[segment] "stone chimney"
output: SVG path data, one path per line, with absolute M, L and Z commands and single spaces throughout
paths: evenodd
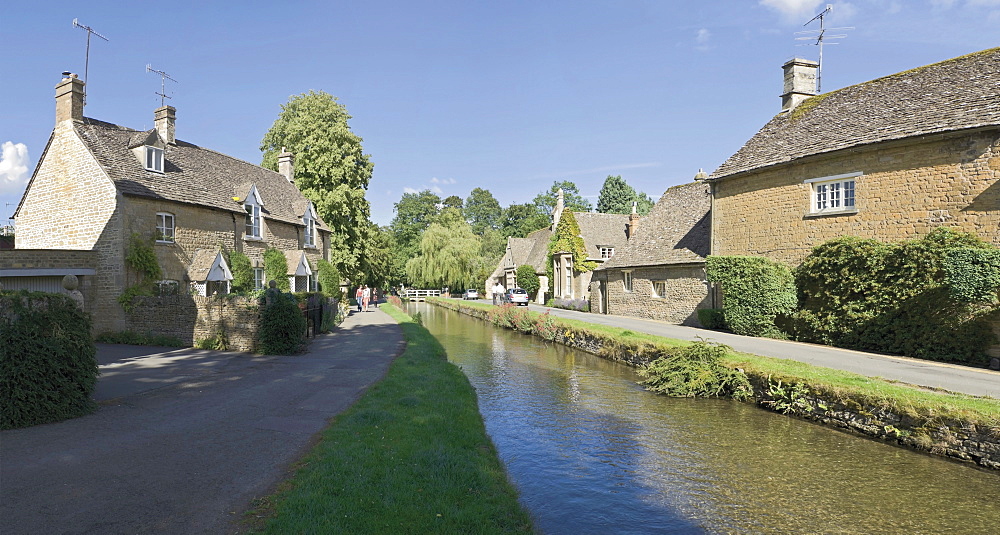
M 557 192 L 557 199 L 556 204 L 553 211 L 552 218 L 552 225 L 551 229 L 554 233 L 555 231 L 564 209 L 564 191 L 560 188 Z
M 63 73 L 66 75 L 56 87 L 56 124 L 60 123 L 66 120 L 83 121 L 84 96 L 84 82 L 80 80 L 76 74 Z
M 291 153 L 286 151 L 284 146 L 282 147 L 282 151 L 278 156 L 278 172 L 286 178 L 289 182 L 294 184 L 294 155 Z
M 175 144 L 175 131 L 176 109 L 171 106 L 162 106 L 154 111 L 154 121 L 155 127 L 160 137 L 168 144 Z
M 818 62 L 797 58 L 788 61 L 783 65 L 784 77 L 784 92 L 781 96 L 782 100 L 782 110 L 785 111 L 793 109 L 806 99 L 816 95 L 816 82 L 818 66 Z
M 637 201 L 633 201 L 632 206 L 632 210 L 629 216 L 626 231 L 626 235 L 627 239 L 631 239 L 632 236 L 634 236 L 640 217 L 637 213 Z

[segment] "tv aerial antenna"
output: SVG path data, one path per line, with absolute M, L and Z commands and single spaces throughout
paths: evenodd
M 84 104 L 86 101 L 87 83 L 89 68 L 89 52 L 91 35 L 94 35 L 106 41 L 109 41 L 109 39 L 88 26 L 79 23 L 77 17 L 72 20 L 73 27 L 84 29 L 87 33 L 87 38 L 85 62 L 84 84 Z
M 816 94 L 822 94 L 821 88 L 823 57 L 823 48 L 824 44 L 834 45 L 840 43 L 834 42 L 826 42 L 830 39 L 839 39 L 846 38 L 847 34 L 828 35 L 826 31 L 840 31 L 853 30 L 855 27 L 825 28 L 825 17 L 831 13 L 833 5 L 827 4 L 826 8 L 803 25 L 807 26 L 817 20 L 819 20 L 820 28 L 817 30 L 807 30 L 794 33 L 797 35 L 803 35 L 803 37 L 796 37 L 795 40 L 812 41 L 816 41 L 808 45 L 814 45 L 819 47 L 819 57 L 817 75 Z
M 165 80 L 169 79 L 170 80 L 176 83 L 178 83 L 176 80 L 169 76 L 166 72 L 152 68 L 150 64 L 146 64 L 146 72 L 152 72 L 160 75 L 161 79 L 161 92 L 154 92 L 161 97 L 161 107 L 165 105 L 165 99 L 173 98 L 165 94 Z

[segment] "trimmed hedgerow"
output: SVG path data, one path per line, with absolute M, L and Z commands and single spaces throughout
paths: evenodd
M 996 304 L 1000 295 L 1000 249 L 996 249 L 961 247 L 947 250 L 943 258 L 944 276 L 944 283 L 949 289 L 951 297 L 957 301 L 967 303 L 975 303 Z
M 339 272 L 334 264 L 322 259 L 317 262 L 317 277 L 321 291 L 327 296 L 339 299 L 343 297 L 340 287 L 341 279 Z
M 99 372 L 96 357 L 96 349 L 90 335 L 90 318 L 69 297 L 57 294 L 18 292 L 0 292 L 0 429 L 9 429 L 59 421 L 84 415 L 94 411 L 95 405 L 91 398 Z
M 927 359 L 976 363 L 985 361 L 985 350 L 996 340 L 985 317 L 997 308 L 969 302 L 988 295 L 990 282 L 975 279 L 990 262 L 977 263 L 990 257 L 994 248 L 974 235 L 941 227 L 919 240 L 888 243 L 854 237 L 838 238 L 817 246 L 795 271 L 801 309 L 790 316 L 785 324 L 797 339 L 848 348 L 892 353 Z M 954 274 L 949 280 L 947 273 L 950 268 Z
M 237 251 L 232 251 L 228 253 L 228 262 L 233 278 L 231 282 L 231 288 L 233 293 L 240 293 L 247 292 L 254 289 L 254 285 L 253 266 L 248 256 L 241 252 Z
M 735 334 L 781 338 L 786 336 L 776 327 L 775 318 L 779 315 L 788 314 L 795 310 L 796 300 L 794 280 L 790 269 L 785 265 L 763 257 L 741 256 L 709 256 L 706 260 L 706 274 L 709 281 L 721 284 L 723 295 L 723 314 L 725 323 Z
M 697 313 L 700 324 L 707 329 L 725 329 L 726 327 L 723 310 L 719 309 L 698 309 Z
M 289 266 L 288 268 L 287 259 L 283 252 L 275 248 L 267 248 L 264 253 L 264 268 L 266 281 L 265 286 L 269 286 L 269 281 L 274 280 L 278 289 L 284 291 L 290 291 L 290 284 L 288 274 Z
M 262 354 L 279 355 L 297 353 L 302 347 L 305 340 L 306 319 L 298 307 L 295 295 L 268 291 L 272 302 L 262 307 L 260 320 L 258 349 Z

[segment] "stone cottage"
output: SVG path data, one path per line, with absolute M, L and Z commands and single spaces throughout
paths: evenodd
M 701 172 L 696 178 L 702 181 L 672 187 L 667 190 L 640 225 L 632 229 L 630 239 L 610 260 L 595 270 L 590 288 L 591 294 L 591 312 L 647 318 L 678 324 L 698 325 L 697 309 L 712 307 L 708 284 L 705 277 L 705 258 L 708 254 L 711 211 L 710 187 L 702 180 L 708 176 Z
M 833 238 L 850 235 L 887 241 L 920 238 L 941 224 L 971 232 L 1000 247 L 1000 48 L 994 48 L 815 96 L 816 62 L 797 59 L 786 62 L 781 111 L 709 177 L 713 189 L 711 255 L 760 255 L 794 265 L 800 262 L 814 246 Z
M 116 299 L 139 278 L 124 264 L 133 235 L 151 243 L 164 277 L 156 283 L 161 293 L 209 295 L 228 292 L 232 274 L 226 262 L 226 251 L 239 251 L 251 258 L 256 286 L 264 287 L 263 252 L 270 247 L 284 251 L 289 267 L 288 276 L 294 290 L 314 289 L 316 261 L 329 258 L 329 230 L 294 184 L 292 155 L 284 152 L 279 159 L 278 173 L 175 138 L 176 109 L 166 105 L 155 110 L 155 129 L 139 131 L 83 116 L 83 83 L 74 75 L 64 78 L 56 87 L 56 125 L 14 216 L 17 228 L 15 254 L 20 250 L 91 250 L 96 256 L 92 273 L 85 285 L 92 287 L 88 304 L 97 331 L 117 331 L 129 328 L 128 317 Z
M 593 272 L 578 272 L 574 269 L 572 255 L 566 252 L 556 252 L 550 255 L 547 249 L 564 210 L 563 192 L 559 189 L 556 206 L 553 211 L 551 226 L 533 232 L 525 238 L 508 237 L 507 250 L 494 271 L 486 282 L 487 291 L 499 280 L 507 288 L 517 286 L 515 272 L 519 265 L 531 265 L 540 279 L 541 288 L 549 288 L 548 267 L 550 262 L 553 268 L 553 279 L 550 293 L 539 292 L 535 299 L 536 304 L 544 304 L 548 298 L 557 297 L 571 299 L 590 299 L 589 288 Z M 573 212 L 579 226 L 587 253 L 587 260 L 602 264 L 614 256 L 616 251 L 628 241 L 628 228 L 640 219 L 637 215 L 595 213 L 591 212 Z

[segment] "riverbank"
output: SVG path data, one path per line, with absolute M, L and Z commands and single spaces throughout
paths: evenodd
M 392 305 L 380 306 L 401 325 L 407 343 L 405 352 L 393 363 L 384 379 L 371 387 L 359 401 L 333 421 L 311 452 L 300 462 L 296 474 L 277 494 L 259 501 L 248 516 L 265 518 L 254 526 L 261 533 L 301 533 L 321 531 L 335 533 L 532 533 L 532 520 L 517 502 L 517 493 L 508 480 L 506 472 L 486 431 L 479 413 L 475 392 L 460 369 L 447 361 L 442 346 L 423 327 Z
M 1000 470 L 1000 400 L 928 390 L 847 372 L 812 366 L 803 363 L 730 351 L 725 358 L 725 365 L 743 371 L 754 385 L 754 402 L 763 408 L 806 419 L 919 451 L 971 463 L 994 470 Z M 619 328 L 595 325 L 580 321 L 557 319 L 547 315 L 514 308 L 494 323 L 637 367 L 690 342 L 663 338 Z M 494 306 L 489 304 L 433 298 L 428 301 L 487 321 Z

